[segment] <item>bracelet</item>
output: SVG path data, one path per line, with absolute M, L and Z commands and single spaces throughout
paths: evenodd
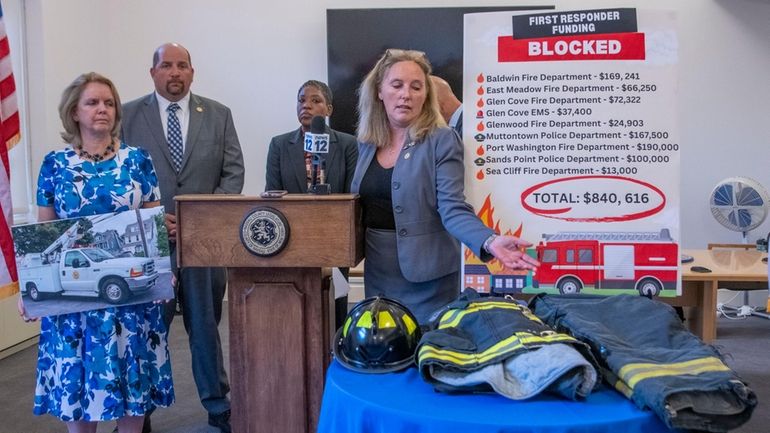
M 482 247 L 487 253 L 492 254 L 489 248 L 491 244 L 498 236 L 496 233 L 493 233 L 485 240 L 482 246 Z

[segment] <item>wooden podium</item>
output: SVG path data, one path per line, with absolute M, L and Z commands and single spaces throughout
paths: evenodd
M 232 409 L 231 421 L 233 433 L 273 432 L 280 433 L 315 433 L 318 423 L 326 368 L 329 364 L 334 324 L 333 296 L 329 289 L 329 279 L 323 277 L 323 267 L 354 267 L 363 258 L 363 237 L 358 196 L 344 194 L 322 196 L 292 195 L 271 199 L 231 195 L 185 195 L 176 197 L 177 233 L 177 262 L 180 267 L 228 267 L 230 374 Z M 288 239 L 281 251 L 270 257 L 261 257 L 247 249 L 241 239 L 242 224 L 255 210 L 266 208 L 276 211 L 288 222 Z

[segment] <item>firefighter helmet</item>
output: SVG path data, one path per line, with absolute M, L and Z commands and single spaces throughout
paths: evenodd
M 335 356 L 343 366 L 354 371 L 366 373 L 384 373 L 396 371 L 409 367 L 413 362 L 414 354 L 421 336 L 420 328 L 415 317 L 405 306 L 394 300 L 382 297 L 372 297 L 359 302 L 348 314 L 344 324 L 336 333 L 333 350 Z

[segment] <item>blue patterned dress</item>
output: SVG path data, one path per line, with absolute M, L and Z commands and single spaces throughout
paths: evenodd
M 166 332 L 161 305 L 146 303 L 42 318 L 33 412 L 37 415 L 49 413 L 65 421 L 98 421 L 111 420 L 126 416 L 141 416 L 152 408 L 170 406 L 174 400 L 174 395 Z M 72 148 L 51 152 L 44 159 L 38 180 L 37 205 L 54 208 L 59 218 L 77 217 L 139 208 L 145 202 L 157 201 L 160 197 L 157 177 L 149 155 L 145 150 L 126 146 L 123 142 L 113 158 L 97 162 L 81 159 Z

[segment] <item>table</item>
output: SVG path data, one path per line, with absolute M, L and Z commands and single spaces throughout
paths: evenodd
M 692 307 L 687 323 L 693 333 L 697 335 L 705 342 L 709 343 L 714 341 L 716 337 L 716 318 L 717 293 L 719 288 L 746 289 L 768 288 L 768 265 L 761 260 L 768 254 L 753 250 L 731 249 L 694 250 L 686 249 L 681 253 L 694 257 L 694 262 L 681 264 L 682 276 L 682 296 L 674 298 L 668 298 L 658 297 L 657 299 L 672 305 Z M 712 273 L 698 273 L 691 270 L 692 266 L 701 266 L 711 269 Z
M 546 433 L 589 431 L 593 433 L 611 432 L 640 433 L 671 432 L 652 412 L 642 411 L 616 391 L 603 387 L 591 394 L 586 402 L 575 402 L 545 395 L 525 401 L 516 401 L 494 394 L 459 394 L 451 395 L 434 392 L 432 386 L 422 380 L 416 368 L 411 368 L 403 372 L 386 374 L 361 374 L 346 369 L 335 360 L 328 369 L 321 410 L 318 433 L 469 433 L 541 432 Z

